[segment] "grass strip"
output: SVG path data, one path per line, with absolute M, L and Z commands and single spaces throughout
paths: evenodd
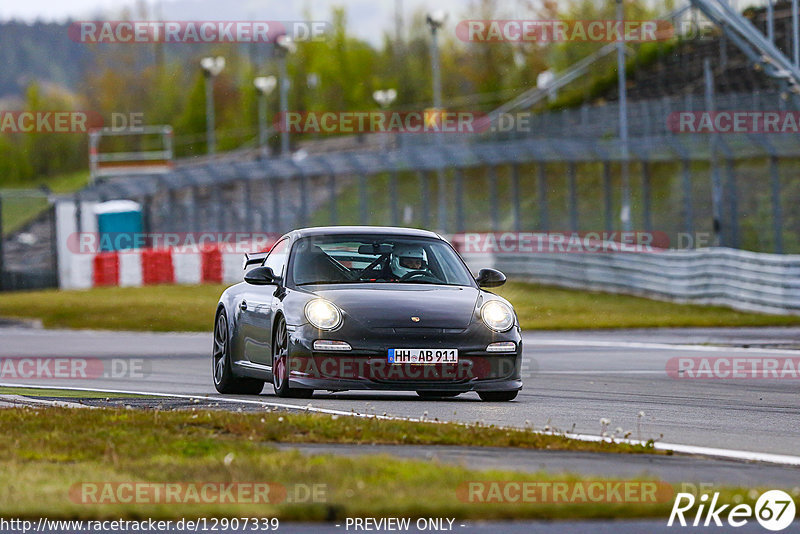
M 226 286 L 218 285 L 180 286 L 166 285 L 135 288 L 112 287 L 65 291 L 50 290 L 6 293 L 0 294 L 0 317 L 40 319 L 45 327 L 148 331 L 211 331 L 216 302 Z M 523 329 L 583 329 L 661 327 L 766 326 L 800 325 L 800 316 L 784 316 L 741 312 L 721 307 L 676 304 L 637 297 L 548 287 L 523 282 L 509 282 L 495 292 L 510 300 L 518 313 Z
M 555 436 L 542 436 L 529 431 L 510 431 L 487 427 L 393 421 L 265 411 L 251 414 L 213 411 L 73 410 L 58 408 L 17 408 L 0 410 L 0 431 L 10 439 L 0 440 L 0 471 L 9 483 L 0 488 L 0 516 L 25 518 L 120 519 L 203 517 L 277 517 L 283 520 L 332 520 L 358 516 L 455 517 L 462 519 L 546 519 L 667 517 L 672 501 L 672 490 L 656 502 L 587 502 L 572 500 L 557 503 L 471 502 L 463 490 L 470 482 L 578 482 L 586 480 L 576 475 L 483 471 L 431 461 L 403 460 L 387 456 L 339 457 L 332 455 L 309 456 L 269 446 L 273 442 L 397 443 L 479 445 L 560 449 L 565 448 L 614 452 L 646 452 L 642 447 L 576 442 Z M 284 488 L 289 499 L 266 503 L 238 502 L 164 502 L 151 498 L 123 503 L 115 489 L 103 505 L 82 499 L 86 485 L 116 488 L 123 483 L 182 484 L 261 482 Z M 302 498 L 310 487 L 322 487 L 316 498 Z M 727 503 L 737 490 L 722 490 Z M 738 489 L 746 503 L 753 495 Z

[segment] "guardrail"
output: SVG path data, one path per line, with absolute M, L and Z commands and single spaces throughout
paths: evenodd
M 494 266 L 510 277 L 551 285 L 636 295 L 684 303 L 720 305 L 747 311 L 783 314 L 800 314 L 800 255 L 783 255 L 751 252 L 726 248 L 709 248 L 692 250 L 667 250 L 649 253 L 539 253 L 531 254 L 509 253 L 462 253 L 469 266 L 479 267 Z

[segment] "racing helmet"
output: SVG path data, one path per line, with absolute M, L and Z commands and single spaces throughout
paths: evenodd
M 392 271 L 396 276 L 401 277 L 410 272 L 422 270 L 427 270 L 427 265 L 426 254 L 423 248 L 419 246 L 409 245 L 396 245 L 392 253 L 391 266 Z

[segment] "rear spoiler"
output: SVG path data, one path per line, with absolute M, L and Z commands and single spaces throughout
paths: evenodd
M 268 252 L 261 252 L 257 253 L 245 253 L 242 266 L 245 271 L 252 265 L 262 265 L 268 254 Z

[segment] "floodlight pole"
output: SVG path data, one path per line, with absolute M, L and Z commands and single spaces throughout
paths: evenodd
M 283 123 L 281 130 L 281 156 L 285 157 L 289 154 L 290 148 L 287 114 L 288 114 L 288 92 L 290 83 L 288 79 L 287 58 L 288 51 L 284 51 L 279 60 L 280 78 L 280 105 L 281 119 Z
M 627 105 L 625 59 L 625 47 L 624 34 L 620 34 L 617 44 L 617 58 L 619 105 L 619 130 L 621 145 L 621 177 L 622 193 L 620 217 L 623 231 L 628 232 L 632 230 L 631 215 L 631 198 L 629 168 L 629 138 L 627 116 Z M 620 26 L 624 28 L 624 13 L 622 0 L 616 0 L 617 8 L 617 18 L 620 22 Z
M 442 110 L 442 91 L 440 63 L 438 44 L 438 31 L 444 20 L 435 18 L 429 15 L 427 20 L 431 30 L 431 58 L 433 85 L 433 101 L 435 113 L 439 114 Z M 443 168 L 437 168 L 437 175 L 438 197 L 438 230 L 442 232 L 447 232 L 447 226 L 446 178 Z M 436 144 L 439 145 L 442 141 L 440 137 L 436 137 Z
M 206 100 L 206 126 L 207 148 L 207 153 L 211 155 L 215 154 L 215 146 L 216 142 L 215 135 L 215 118 L 213 98 L 213 79 L 214 77 L 210 71 L 204 69 Z

